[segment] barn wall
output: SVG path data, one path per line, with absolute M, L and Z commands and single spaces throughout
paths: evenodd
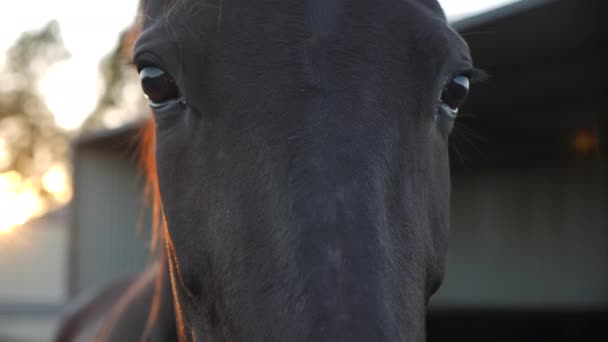
M 67 287 L 65 282 L 67 273 L 66 261 L 68 233 L 65 214 L 60 212 L 34 219 L 0 238 L 0 249 L 1 253 L 0 264 L 0 307 L 4 304 L 41 305 L 56 305 L 61 303 L 65 300 Z
M 0 341 L 48 341 L 57 324 L 59 309 L 66 299 L 67 295 L 66 277 L 67 273 L 67 243 L 68 239 L 67 218 L 66 212 L 62 209 L 32 220 L 22 226 L 0 237 L 0 307 Z
M 502 308 L 593 307 L 608 304 L 608 171 L 598 163 L 577 166 L 515 169 L 456 176 L 453 181 L 452 220 L 446 278 L 441 289 L 431 302 L 433 308 Z M 141 270 L 149 260 L 149 234 L 145 229 L 138 234 L 137 227 L 142 212 L 141 185 L 133 161 L 119 153 L 82 148 L 76 159 L 75 235 L 77 250 L 72 259 L 74 265 L 72 294 L 100 286 L 120 276 Z
M 432 302 L 434 307 L 479 308 L 589 308 L 608 306 L 608 169 L 599 162 L 559 167 L 538 167 L 526 169 L 489 172 L 479 175 L 462 175 L 453 179 L 452 214 L 452 227 L 445 283 Z
M 73 237 L 71 260 L 71 294 L 74 295 L 84 290 L 98 288 L 117 278 L 142 270 L 150 259 L 149 244 L 149 232 L 143 228 L 150 225 L 141 219 L 146 217 L 143 212 L 142 193 L 142 180 L 137 175 L 134 159 L 123 152 L 110 151 L 89 147 L 79 147 L 75 153 L 75 184 Z

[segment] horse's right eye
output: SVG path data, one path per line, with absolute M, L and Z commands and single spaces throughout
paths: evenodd
M 140 72 L 140 80 L 143 92 L 148 99 L 151 107 L 156 108 L 162 107 L 171 101 L 177 100 L 181 97 L 178 88 L 173 79 L 167 72 L 155 67 L 145 67 Z

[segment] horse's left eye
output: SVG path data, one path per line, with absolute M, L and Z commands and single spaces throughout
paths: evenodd
M 179 91 L 172 77 L 164 71 L 155 67 L 145 67 L 140 72 L 140 80 L 143 91 L 152 107 L 157 108 L 162 107 L 170 101 L 179 99 L 180 97 Z
M 447 106 L 448 108 L 454 116 L 458 111 L 459 108 L 463 105 L 467 98 L 469 92 L 470 82 L 469 78 L 465 76 L 456 76 L 449 81 L 444 88 L 442 93 L 441 100 L 443 106 Z

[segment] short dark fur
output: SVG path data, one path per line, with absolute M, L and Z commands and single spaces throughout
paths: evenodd
M 467 44 L 448 26 L 442 10 L 435 0 L 254 0 L 178 1 L 147 0 L 142 32 L 134 49 L 134 61 L 140 68 L 153 65 L 171 73 L 186 101 L 155 110 L 158 181 L 167 226 L 164 235 L 178 324 L 183 338 L 210 341 L 424 341 L 426 308 L 430 295 L 439 287 L 443 274 L 449 215 L 450 186 L 447 141 L 453 122 L 437 113 L 443 85 L 454 75 L 472 70 Z

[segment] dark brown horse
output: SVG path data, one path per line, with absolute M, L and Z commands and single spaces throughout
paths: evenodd
M 466 98 L 474 69 L 467 45 L 449 25 L 436 0 L 149 0 L 142 4 L 141 31 L 134 48 L 134 60 L 153 113 L 150 131 L 155 138 L 152 186 L 157 192 L 165 223 L 160 231 L 161 255 L 157 264 L 130 281 L 119 283 L 72 315 L 62 330 L 61 340 L 96 336 L 102 340 L 129 341 L 136 340 L 261 341 L 422 341 L 425 337 L 425 315 L 429 298 L 439 287 L 444 271 L 450 199 L 448 139 L 459 109 Z

